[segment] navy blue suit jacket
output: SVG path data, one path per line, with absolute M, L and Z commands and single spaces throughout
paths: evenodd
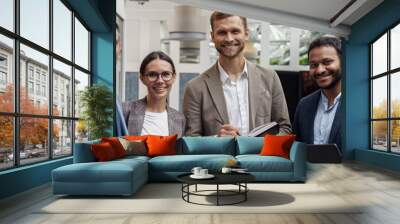
M 321 90 L 318 90 L 313 93 L 301 99 L 296 109 L 294 120 L 293 129 L 296 136 L 296 140 L 309 144 L 314 144 L 314 122 L 317 110 L 318 105 L 322 92 Z M 342 126 L 342 120 L 344 116 L 342 109 L 342 97 L 339 102 L 338 106 L 332 125 L 329 137 L 328 143 L 336 143 L 340 150 L 342 150 L 341 132 Z

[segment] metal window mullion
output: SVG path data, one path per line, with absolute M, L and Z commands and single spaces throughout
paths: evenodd
M 53 137 L 52 139 L 53 133 L 53 121 L 52 117 L 53 113 L 53 94 L 51 94 L 53 89 L 53 59 L 52 55 L 49 55 L 49 62 L 48 81 L 49 85 L 48 88 L 49 108 L 48 112 L 50 117 L 49 116 L 48 123 L 48 145 L 49 159 L 53 159 Z M 49 0 L 49 51 L 53 53 L 53 0 Z
M 369 108 L 370 126 L 369 130 L 370 132 L 369 137 L 370 137 L 369 141 L 370 149 L 373 149 L 373 138 L 374 140 L 373 131 L 373 77 L 372 79 L 373 73 L 373 59 L 372 61 L 373 55 L 373 44 L 371 44 L 370 47 L 369 63 L 370 65 L 370 74 L 369 81 L 370 79 L 370 84 L 369 95 L 370 93 L 369 100 Z
M 91 55 L 91 37 L 92 39 L 91 31 L 90 33 L 87 29 L 88 33 L 88 68 L 86 68 L 90 71 L 92 71 L 93 70 L 91 66 L 92 66 Z
M 387 151 L 390 152 L 391 152 L 391 108 L 391 85 L 390 87 L 391 81 L 391 76 L 389 72 L 387 75 L 387 119 L 388 117 L 387 126 L 387 142 L 388 140 L 387 147 L 388 145 Z M 390 28 L 387 33 L 387 71 L 390 71 L 390 47 L 391 49 L 390 40 Z
M 71 16 L 71 21 L 72 25 L 71 34 L 72 35 L 71 42 L 71 57 L 72 62 L 71 71 L 71 116 L 73 118 L 77 117 L 75 115 L 75 65 L 75 17 L 75 13 L 76 12 L 72 11 Z M 72 127 L 71 134 L 71 147 L 72 155 L 74 154 L 75 136 L 75 120 L 71 120 L 71 129 Z
M 20 104 L 19 106 L 20 98 L 20 46 L 19 39 L 15 37 L 14 42 L 14 80 L 14 113 L 15 113 L 13 121 L 14 125 L 14 133 L 13 137 L 14 143 L 14 166 L 19 166 L 20 162 L 19 147 L 20 149 L 20 127 L 19 129 L 20 123 L 20 118 L 17 116 L 20 112 Z M 20 5 L 20 0 L 14 0 L 14 31 L 18 36 L 20 32 L 20 15 L 19 11 Z

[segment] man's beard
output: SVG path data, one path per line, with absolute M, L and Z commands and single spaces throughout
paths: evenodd
M 333 80 L 332 81 L 328 86 L 324 87 L 320 87 L 321 89 L 328 90 L 332 89 L 340 82 L 342 78 L 342 74 L 340 69 L 335 72 L 331 73 L 327 75 L 316 75 L 316 78 L 320 76 L 324 77 L 328 76 L 332 76 Z
M 231 59 L 237 57 L 239 55 L 240 55 L 241 52 L 243 52 L 245 46 L 244 43 L 241 43 L 241 44 L 238 49 L 237 52 L 236 52 L 232 55 L 228 55 L 224 53 L 223 47 L 217 47 L 216 45 L 216 50 L 218 51 L 220 55 L 224 55 L 223 56 Z

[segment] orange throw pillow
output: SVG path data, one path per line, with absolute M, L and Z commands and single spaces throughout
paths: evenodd
M 93 144 L 91 145 L 91 149 L 97 161 L 107 161 L 112 160 L 117 158 L 117 157 L 113 148 L 111 144 L 107 142 L 103 142 L 98 144 Z
M 290 158 L 290 149 L 294 141 L 296 136 L 294 135 L 277 136 L 273 135 L 265 135 L 264 138 L 264 142 L 263 147 L 260 153 L 260 155 L 265 156 L 279 156 L 288 159 Z
M 117 137 L 103 137 L 101 140 L 101 142 L 106 142 L 110 143 L 110 144 L 114 150 L 117 157 L 118 158 L 124 157 L 126 156 L 126 152 L 122 145 Z
M 175 155 L 176 153 L 176 145 L 177 135 L 169 136 L 163 136 L 149 135 L 146 140 L 148 149 L 148 156 L 152 157 L 156 156 L 167 155 Z

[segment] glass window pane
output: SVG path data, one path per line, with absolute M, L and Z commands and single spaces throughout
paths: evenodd
M 86 29 L 76 17 L 75 19 L 75 63 L 81 66 L 86 69 L 89 69 L 89 33 Z
M 400 118 L 400 87 L 399 89 L 400 83 L 400 72 L 398 72 L 396 73 L 391 75 L 391 89 L 390 87 L 391 93 L 391 117 Z
M 83 120 L 79 120 L 75 122 L 75 143 L 87 141 L 88 139 L 88 131 L 86 122 Z
M 20 0 L 20 31 L 22 36 L 39 45 L 47 49 L 49 45 L 49 0 L 34 0 L 36 1 L 28 0 Z
M 48 119 L 43 118 L 39 118 L 22 117 L 20 120 L 20 164 L 25 164 L 32 163 L 48 159 L 49 158 L 48 151 Z
M 391 69 L 399 68 L 400 66 L 400 24 L 391 30 Z
M 373 121 L 372 124 L 372 133 L 373 145 L 373 149 L 384 151 L 387 151 L 387 121 Z
M 75 117 L 79 117 L 81 113 L 81 109 L 79 106 L 80 102 L 79 98 L 80 94 L 80 92 L 84 90 L 86 86 L 89 86 L 89 75 L 80 71 L 80 70 L 75 69 Z
M 12 167 L 14 163 L 13 148 L 13 118 L 10 116 L 0 116 L 0 166 L 0 170 L 3 169 L 7 168 Z
M 30 114 L 34 114 L 47 115 L 48 113 L 49 100 L 48 87 L 48 56 L 22 44 L 21 45 L 20 73 L 20 107 L 21 113 Z
M 52 90 L 53 96 L 53 115 L 67 117 L 72 117 L 72 74 L 71 76 L 72 71 L 71 66 L 65 64 L 55 59 L 53 61 L 53 92 Z
M 73 154 L 72 153 L 72 121 L 70 120 L 54 120 L 53 123 L 53 156 L 54 158 L 64 156 Z
M 196 73 L 180 73 L 179 86 L 179 108 L 180 112 L 183 112 L 183 102 L 184 88 L 187 82 L 194 78 L 199 74 Z
M 400 153 L 400 120 L 395 120 L 391 121 L 391 151 L 393 152 Z
M 14 84 L 13 61 L 13 40 L 2 35 L 0 35 L 0 112 L 14 112 Z
M 53 45 L 53 51 L 71 61 L 71 52 L 72 44 L 71 40 L 72 36 L 72 23 L 71 25 L 72 12 L 59 0 L 53 0 Z
M 387 71 L 387 34 L 385 34 L 375 42 L 372 46 L 373 50 L 372 55 L 372 60 L 373 76 L 380 74 Z
M 138 99 L 139 89 L 139 73 L 137 72 L 126 72 L 125 79 L 125 101 L 129 101 L 136 100 Z
M 290 61 L 290 28 L 282 25 L 270 25 L 269 28 L 270 28 L 269 32 L 270 38 L 269 37 L 270 43 L 270 56 L 269 61 L 270 65 L 289 65 Z
M 0 26 L 7 29 L 11 31 L 14 31 L 13 24 L 14 13 L 13 4 L 14 0 L 1 0 L 0 3 Z
M 261 22 L 249 21 L 248 26 L 249 33 L 249 37 L 248 41 L 245 42 L 245 47 L 243 52 L 246 59 L 254 63 L 259 64 L 260 62 L 260 57 L 261 45 L 260 46 L 261 38 Z
M 308 59 L 308 50 L 309 46 L 313 40 L 323 35 L 323 33 L 316 32 L 314 31 L 304 30 L 300 30 L 300 39 L 299 58 L 299 65 L 307 65 L 309 64 Z
M 380 78 L 372 80 L 373 84 L 372 95 L 373 113 L 372 118 L 386 118 L 388 117 L 387 112 L 387 77 L 385 76 Z

